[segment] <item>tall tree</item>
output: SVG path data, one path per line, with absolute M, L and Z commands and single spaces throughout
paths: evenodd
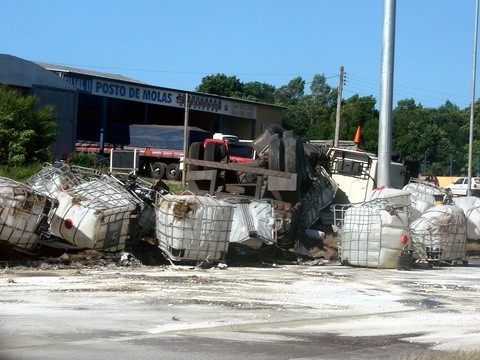
M 276 103 L 280 104 L 287 105 L 293 104 L 298 102 L 304 94 L 305 82 L 301 77 L 296 77 L 290 81 L 287 85 L 282 86 L 276 90 L 275 95 L 275 99 Z

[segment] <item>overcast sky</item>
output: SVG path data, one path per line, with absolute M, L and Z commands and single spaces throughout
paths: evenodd
M 325 74 L 331 86 L 338 86 L 339 67 L 343 65 L 347 74 L 344 99 L 356 94 L 375 97 L 380 103 L 380 75 L 384 0 L 169 0 L 0 0 L 1 30 L 0 52 L 32 60 L 124 75 L 154 85 L 193 91 L 205 76 L 218 73 L 237 76 L 242 82 L 259 81 L 279 87 L 300 75 L 307 83 L 306 92 L 314 74 Z M 399 99 L 412 98 L 426 107 L 437 107 L 449 100 L 462 108 L 468 108 L 472 94 L 472 75 L 475 22 L 475 0 L 397 0 L 394 87 L 394 107 Z

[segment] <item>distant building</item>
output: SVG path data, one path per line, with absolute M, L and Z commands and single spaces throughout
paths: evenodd
M 212 132 L 219 132 L 235 135 L 242 139 L 252 139 L 261 134 L 269 124 L 281 125 L 283 108 L 272 105 L 189 91 L 154 86 L 124 76 L 29 61 L 10 55 L 0 54 L 0 84 L 5 84 L 21 90 L 23 93 L 37 96 L 40 100 L 40 105 L 52 104 L 56 110 L 56 120 L 60 134 L 53 145 L 54 156 L 59 159 L 74 151 L 76 140 L 111 143 L 120 145 L 128 143 L 128 125 L 135 124 L 184 125 L 185 116 L 185 97 L 188 92 L 189 104 L 189 125 L 199 127 Z

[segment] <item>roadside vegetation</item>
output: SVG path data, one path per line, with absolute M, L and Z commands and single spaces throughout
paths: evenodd
M 400 160 L 417 161 L 421 163 L 421 171 L 435 174 L 439 176 L 459 176 L 467 174 L 470 113 L 470 108 L 461 109 L 448 100 L 439 108 L 428 108 L 412 99 L 406 98 L 394 104 L 393 119 L 392 149 Z M 242 83 L 236 76 L 227 76 L 223 74 L 205 76 L 196 90 L 201 92 L 252 100 L 284 107 L 283 127 L 293 130 L 305 140 L 320 139 L 334 140 L 338 89 L 328 85 L 326 76 L 318 73 L 310 81 L 297 76 L 287 84 L 277 88 L 268 84 L 257 82 Z M 353 140 L 357 127 L 360 126 L 362 137 L 360 147 L 368 152 L 378 153 L 378 135 L 379 115 L 377 100 L 372 96 L 361 96 L 355 94 L 341 101 L 340 140 Z M 478 116 L 480 108 L 480 100 L 474 104 L 475 114 L 474 145 L 473 154 L 475 159 L 480 159 L 480 127 Z M 344 87 L 348 91 L 348 78 Z M 475 164 L 474 173 L 478 171 Z

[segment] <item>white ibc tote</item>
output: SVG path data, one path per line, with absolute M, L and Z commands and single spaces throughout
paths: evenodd
M 76 176 L 68 165 L 64 163 L 56 162 L 53 164 L 44 164 L 43 168 L 36 174 L 26 181 L 34 189 L 41 193 L 49 196 L 55 199 L 60 192 L 73 188 L 81 183 L 81 179 Z
M 32 251 L 35 247 L 39 238 L 43 231 L 48 229 L 48 221 L 57 204 L 57 202 L 49 197 L 36 191 L 25 185 L 4 177 L 0 177 L 0 240 L 20 248 Z
M 232 224 L 234 207 L 230 204 L 209 196 L 181 195 L 164 195 L 158 194 L 156 201 L 156 236 L 160 249 L 173 261 L 191 261 L 208 260 L 215 261 L 222 260 L 226 257 Z
M 408 206 L 396 204 L 385 199 L 376 199 L 363 203 L 353 204 L 344 211 L 343 220 L 340 233 L 341 240 L 340 253 L 340 258 L 343 264 L 357 266 L 376 268 L 396 268 L 397 260 L 402 252 L 404 246 L 401 242 L 402 236 L 407 235 L 409 230 L 409 211 Z
M 51 223 L 50 230 L 52 234 L 80 248 L 86 248 L 112 252 L 123 250 L 130 236 L 131 224 L 141 214 L 144 205 L 141 201 L 134 197 L 124 188 L 106 175 L 99 179 L 78 185 L 71 189 L 61 192 L 57 196 L 59 204 Z
M 440 261 L 448 261 L 462 259 L 466 256 L 466 218 L 461 208 L 454 205 L 441 205 L 429 209 L 418 219 L 411 224 L 412 239 L 416 250 L 415 257 L 433 262 Z

